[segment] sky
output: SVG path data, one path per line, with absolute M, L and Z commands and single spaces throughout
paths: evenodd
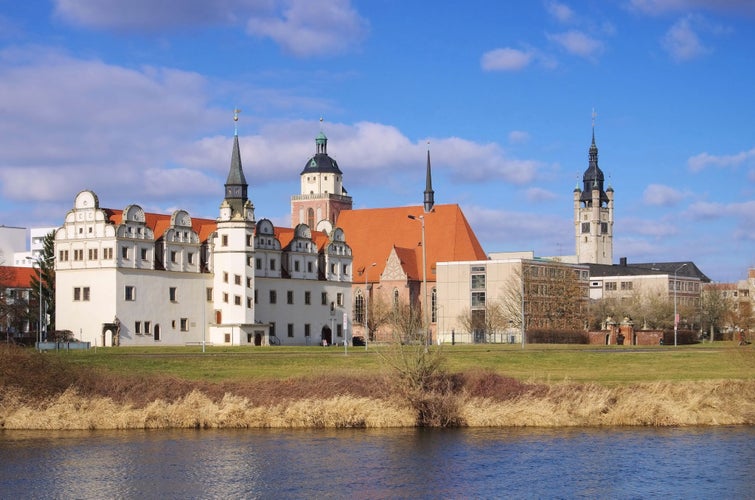
M 60 226 L 78 191 L 92 189 L 104 208 L 122 208 L 135 203 L 150 212 L 169 213 L 181 207 L 195 217 L 216 218 L 230 162 L 236 108 L 243 166 L 257 220 L 268 218 L 277 225 L 290 226 L 290 195 L 299 194 L 299 174 L 315 151 L 315 137 L 321 130 L 328 136 L 328 153 L 337 160 L 356 209 L 422 204 L 427 150 L 431 156 L 435 203 L 459 203 L 487 253 L 530 250 L 541 256 L 574 254 L 573 192 L 586 168 L 593 129 L 606 184 L 615 190 L 614 261 L 645 262 L 692 261 L 715 282 L 743 279 L 755 264 L 755 7 L 753 0 L 542 0 L 452 2 L 383 0 L 0 0 L 0 226 Z

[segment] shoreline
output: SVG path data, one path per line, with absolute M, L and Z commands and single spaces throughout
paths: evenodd
M 270 404 L 254 404 L 246 397 L 228 392 L 214 399 L 197 388 L 173 401 L 158 399 L 141 405 L 115 401 L 109 397 L 93 395 L 85 396 L 72 387 L 59 394 L 36 398 L 18 388 L 0 387 L 0 430 L 70 430 L 276 428 L 285 429 L 322 428 L 397 428 L 418 427 L 417 409 L 406 400 L 396 395 L 377 397 L 338 395 L 331 397 L 293 398 Z M 504 400 L 460 394 L 430 394 L 452 419 L 431 427 L 533 427 L 690 426 L 755 425 L 755 380 L 706 380 L 702 381 L 658 382 L 606 387 L 595 384 L 558 383 Z

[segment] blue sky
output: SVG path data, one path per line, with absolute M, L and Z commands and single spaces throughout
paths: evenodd
M 587 165 L 593 110 L 600 165 L 615 193 L 614 258 L 638 262 L 693 260 L 715 282 L 742 279 L 755 260 L 755 3 L 749 0 L 697 0 L 467 1 L 462 3 L 392 0 L 53 0 L 0 0 L 0 224 L 19 226 L 59 225 L 80 189 L 94 189 L 103 207 L 120 208 L 135 202 L 147 210 L 167 213 L 183 207 L 196 217 L 216 217 L 230 160 L 234 107 L 242 110 L 239 127 L 243 163 L 257 217 L 285 226 L 290 222 L 290 196 L 299 190 L 299 173 L 315 148 L 314 138 L 321 128 L 329 138 L 328 152 L 338 161 L 356 208 L 422 204 L 427 147 L 431 152 L 436 203 L 459 203 L 487 252 L 533 250 L 538 255 L 574 254 L 572 193 Z

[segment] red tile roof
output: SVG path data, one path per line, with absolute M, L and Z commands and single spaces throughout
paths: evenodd
M 25 267 L 0 266 L 0 286 L 11 288 L 31 288 L 31 278 L 36 275 L 36 269 Z
M 411 280 L 422 280 L 422 269 L 421 224 L 419 220 L 408 219 L 409 214 L 415 217 L 423 216 L 425 223 L 427 274 L 427 281 L 435 281 L 435 263 L 449 261 L 484 260 L 488 258 L 459 206 L 455 204 L 448 205 L 436 205 L 431 213 L 424 213 L 423 206 L 413 206 L 341 211 L 336 225 L 344 230 L 347 244 L 352 248 L 353 258 L 354 282 L 364 281 L 364 268 L 375 262 L 376 266 L 368 271 L 367 279 L 372 282 L 377 281 L 385 268 L 386 261 L 392 248 L 396 247 L 398 255 L 406 272 Z
M 153 232 L 156 240 L 160 238 L 170 226 L 170 221 L 173 214 L 158 214 L 145 212 L 145 223 Z M 201 242 L 206 241 L 209 237 L 217 228 L 217 222 L 213 219 L 202 219 L 192 217 L 192 229 L 198 233 Z M 115 225 L 118 225 L 122 223 L 123 210 L 117 209 L 103 209 L 109 217 L 109 221 Z

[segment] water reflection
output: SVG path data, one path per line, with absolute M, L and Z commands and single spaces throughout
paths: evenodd
M 751 477 L 755 456 L 752 446 L 755 429 L 750 427 L 717 428 L 522 429 L 394 430 L 326 430 L 282 431 L 272 430 L 204 431 L 41 432 L 7 431 L 0 433 L 0 497 L 69 498 L 394 498 L 527 497 L 570 498 L 643 498 L 665 496 L 699 498 L 754 498 L 755 490 Z

